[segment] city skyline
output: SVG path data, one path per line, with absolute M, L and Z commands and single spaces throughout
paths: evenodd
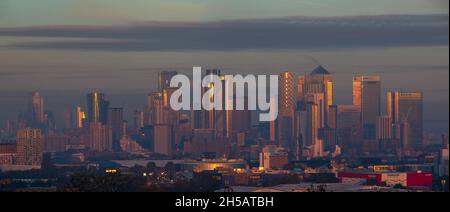
M 303 192 L 448 192 L 449 177 L 449 54 L 449 0 L 138 0 L 0 0 L 0 192 Z M 185 193 L 181 199 L 166 197 L 165 201 L 178 207 L 217 208 L 219 202 L 216 195 L 190 200 L 196 195 Z M 267 207 L 281 202 L 267 193 L 257 199 L 229 196 L 220 201 L 229 206 Z
M 404 88 L 400 89 L 396 88 L 390 89 L 384 87 L 383 79 L 378 75 L 369 75 L 361 76 L 360 74 L 356 74 L 351 78 L 353 79 L 352 90 L 345 101 L 339 98 L 342 94 L 334 91 L 336 84 L 340 84 L 335 80 L 331 79 L 331 84 L 332 88 L 331 97 L 336 104 L 331 104 L 328 106 L 335 105 L 345 105 L 356 104 L 355 99 L 355 79 L 361 77 L 369 79 L 369 80 L 374 79 L 381 81 L 380 90 L 379 112 L 373 116 L 377 115 L 388 114 L 389 112 L 386 106 L 388 99 L 386 96 L 389 92 L 415 92 L 428 93 L 423 91 L 424 90 Z M 55 119 L 57 129 L 63 129 L 66 122 L 65 117 L 65 113 L 66 111 L 75 109 L 80 106 L 89 112 L 89 102 L 85 98 L 78 101 L 73 100 L 65 103 L 67 106 L 61 108 L 47 107 L 39 106 L 42 114 L 39 116 L 43 116 L 44 112 L 52 112 L 57 111 Z M 160 89 L 155 89 L 146 93 L 139 94 L 135 94 L 136 99 L 140 100 L 133 102 L 135 104 L 121 104 L 114 101 L 109 101 L 101 100 L 106 103 L 104 108 L 108 108 L 110 104 L 116 108 L 124 108 L 124 119 L 129 121 L 133 120 L 134 111 L 140 110 L 145 103 L 147 94 L 151 94 Z M 448 133 L 448 124 L 444 119 L 433 120 L 427 119 L 427 114 L 424 112 L 424 117 L 425 133 L 432 133 L 436 134 L 443 133 Z M 9 119 L 5 119 L 0 125 L 3 127 L 7 120 L 15 120 L 18 116 L 19 112 L 24 113 L 29 113 L 26 111 L 30 111 L 30 104 L 36 104 L 34 103 L 29 103 L 29 106 L 22 106 L 18 111 L 16 106 L 16 113 L 12 113 Z M 18 101 L 26 105 L 27 99 L 29 95 L 39 96 L 37 98 L 43 98 L 40 91 L 33 91 L 31 92 L 23 92 L 24 97 Z M 103 100 L 109 94 L 100 90 L 90 90 L 92 95 L 97 94 L 101 96 Z M 330 73 L 323 67 L 320 65 L 311 71 L 316 73 L 318 69 L 322 69 L 335 78 L 334 73 Z M 298 87 L 296 80 L 302 79 L 302 75 L 298 75 L 294 74 L 295 79 L 294 82 L 296 90 Z M 155 84 L 167 86 L 168 80 L 167 78 L 166 81 L 157 80 Z M 87 94 L 80 92 L 75 92 L 71 95 L 85 96 Z M 169 73 L 168 78 L 178 72 L 170 71 L 171 72 L 163 71 L 163 73 Z M 427 107 L 426 102 L 424 108 L 428 108 L 432 110 L 438 107 Z M 45 99 L 52 101 L 51 96 Z M 253 120 L 251 123 L 256 124 L 257 120 Z M 431 127 L 426 127 L 430 125 L 430 122 L 434 122 Z M 159 80 L 160 71 L 156 75 Z M 129 95 L 125 90 L 123 95 Z M 106 122 L 106 118 L 104 117 L 102 122 Z M 224 71 L 223 71 L 223 74 L 230 74 Z M 91 117 L 90 115 L 86 115 L 87 118 Z M 371 123 L 375 124 L 374 119 Z M 308 91 L 302 91 L 306 93 Z M 35 124 L 34 126 L 39 126 Z

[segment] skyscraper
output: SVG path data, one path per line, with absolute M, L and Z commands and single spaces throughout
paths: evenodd
M 17 131 L 17 163 L 20 165 L 25 165 L 40 166 L 42 161 L 42 145 L 43 137 L 41 129 L 34 129 L 28 128 L 26 129 L 21 129 Z
M 82 127 L 83 129 L 83 125 L 86 118 L 86 116 L 85 112 L 82 111 L 80 106 L 77 106 L 76 108 L 75 115 L 75 119 L 76 123 L 75 124 L 75 128 L 81 129 Z
M 112 135 L 113 149 L 117 152 L 120 148 L 120 139 L 124 136 L 123 131 L 123 121 L 124 123 L 123 114 L 123 108 L 109 108 L 108 111 L 108 119 L 107 123 L 108 127 L 110 127 L 112 131 Z
M 140 128 L 144 127 L 144 112 L 140 111 L 136 111 L 138 110 L 134 111 L 134 128 L 137 130 L 142 129 Z
M 387 92 L 387 113 L 389 117 L 392 121 L 392 130 L 393 134 L 396 139 L 407 138 L 410 140 L 409 142 L 405 141 L 404 147 L 420 148 L 422 146 L 423 134 L 423 96 L 422 92 Z M 406 135 L 405 132 L 408 132 L 409 135 Z
M 361 117 L 361 109 L 359 106 L 349 105 L 338 105 L 337 108 L 337 124 L 336 124 L 338 136 L 338 143 L 342 148 L 345 152 L 352 153 L 356 153 L 357 150 L 362 140 Z
M 212 75 L 218 76 L 221 82 L 221 85 L 216 85 L 211 82 L 207 88 L 203 88 L 202 92 L 205 93 L 202 95 L 208 95 L 212 103 L 215 98 L 214 93 L 206 91 L 211 91 L 216 87 L 214 86 L 221 86 L 222 92 L 222 96 L 216 98 L 220 100 L 221 102 L 222 110 L 218 110 L 211 108 L 208 110 L 196 110 L 192 111 L 192 127 L 195 129 L 214 129 L 219 136 L 230 138 L 234 130 L 239 130 L 240 127 L 235 128 L 233 117 L 237 114 L 247 115 L 247 110 L 242 111 L 230 110 L 225 110 L 227 105 L 233 104 L 237 98 L 229 100 L 226 96 L 226 91 L 228 90 L 228 86 L 232 86 L 235 91 L 236 87 L 235 83 L 227 83 L 225 77 L 220 69 L 207 69 L 204 73 L 204 77 L 208 77 Z M 247 104 L 245 107 L 247 108 Z
M 333 80 L 332 76 L 329 71 L 327 71 L 323 66 L 319 66 L 308 75 L 304 76 L 300 76 L 298 80 L 297 101 L 302 101 L 309 94 L 315 94 L 319 93 L 323 94 L 324 98 L 323 105 L 321 107 L 323 111 L 323 119 L 324 117 L 323 127 L 328 127 L 328 115 L 329 107 L 333 105 L 334 97 Z
M 173 127 L 170 125 L 155 125 L 154 138 L 154 152 L 159 154 L 166 155 L 171 155 L 173 151 L 172 152 L 174 141 L 174 136 Z
M 377 140 L 381 140 L 384 141 L 392 139 L 392 122 L 389 116 L 378 116 L 377 119 L 377 123 L 376 127 L 377 133 L 377 137 L 376 135 Z
M 317 110 L 318 129 L 319 128 L 325 128 L 326 112 L 325 98 L 324 93 L 310 93 L 306 95 L 305 95 L 304 99 L 305 99 L 306 104 L 312 104 L 317 105 L 318 112 Z
M 296 105 L 296 101 L 295 86 L 294 82 L 295 78 L 294 74 L 291 72 L 284 72 L 279 75 L 279 104 L 278 127 L 278 144 L 282 147 L 289 149 L 291 149 L 293 144 L 294 134 L 294 126 L 295 120 L 294 120 Z
M 163 71 L 158 73 L 158 91 L 162 91 L 162 90 L 170 88 L 170 82 L 172 78 L 178 74 L 176 71 Z
M 41 96 L 39 92 L 33 92 L 32 95 L 29 108 L 29 125 L 35 127 L 42 127 L 45 121 L 44 106 L 44 100 L 43 96 Z
M 364 134 L 364 139 L 376 139 L 376 124 L 377 118 L 381 113 L 381 82 L 379 76 L 357 76 L 353 78 L 353 105 L 361 107 L 361 122 L 363 126 Z
M 312 150 L 312 157 L 320 157 L 323 149 L 322 148 L 322 142 L 319 137 L 320 119 L 319 105 L 312 102 L 311 102 L 307 104 L 306 109 L 306 121 L 305 144 L 306 146 L 310 146 Z
M 95 122 L 90 124 L 90 138 L 88 148 L 99 152 L 103 152 L 112 151 L 113 149 L 112 133 L 112 129 L 108 126 L 101 124 L 103 123 L 97 122 Z
M 107 124 L 107 115 L 109 106 L 109 102 L 104 99 L 104 94 L 96 92 L 94 92 L 87 95 L 87 99 L 88 117 L 88 122 L 91 123 L 99 122 L 103 124 Z

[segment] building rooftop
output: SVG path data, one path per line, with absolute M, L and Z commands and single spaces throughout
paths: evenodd
M 318 67 L 314 69 L 311 73 L 311 75 L 330 75 L 330 71 L 329 73 L 323 66 L 318 66 Z

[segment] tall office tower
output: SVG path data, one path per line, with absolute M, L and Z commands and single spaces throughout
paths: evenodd
M 55 117 L 53 113 L 54 112 L 49 111 L 45 111 L 44 113 L 44 117 L 45 129 L 48 131 L 55 131 L 56 129 L 56 124 Z
M 112 129 L 112 134 L 113 150 L 115 151 L 119 151 L 120 149 L 120 139 L 122 139 L 124 135 L 123 132 L 123 121 L 124 123 L 123 114 L 123 108 L 108 108 L 108 115 L 107 126 Z
M 376 138 L 376 119 L 381 113 L 381 108 L 380 104 L 381 100 L 381 82 L 379 76 L 357 76 L 353 78 L 353 105 L 361 107 L 361 121 L 363 126 L 364 132 L 364 139 L 372 140 Z
M 271 116 L 272 120 L 274 120 L 269 123 L 269 134 L 270 144 L 273 145 L 277 144 L 278 142 L 278 129 L 279 131 L 278 124 L 278 119 L 273 119 L 274 116 Z
M 392 130 L 394 138 L 398 139 L 407 131 L 411 134 L 409 135 L 403 135 L 406 139 L 407 136 L 410 140 L 410 148 L 419 148 L 422 146 L 423 134 L 423 96 L 422 92 L 387 92 L 387 112 L 392 121 Z M 403 131 L 401 125 L 405 125 Z
M 360 120 L 361 114 L 361 108 L 357 106 L 351 105 L 338 105 L 337 108 L 337 127 L 338 129 L 351 128 L 358 127 L 361 123 L 361 118 Z
M 84 113 L 79 105 L 78 107 L 77 105 L 75 113 L 75 128 L 79 129 L 83 128 L 86 117 L 85 111 Z
M 300 100 L 297 104 L 295 121 L 296 119 L 295 130 L 295 136 L 297 148 L 297 151 L 301 151 L 297 154 L 297 157 L 301 157 L 303 149 L 306 145 L 306 131 L 307 119 L 306 121 L 307 115 L 307 108 L 305 102 L 301 101 Z
M 65 109 L 64 112 L 64 129 L 71 129 L 73 126 L 73 121 L 74 123 L 73 118 L 74 116 L 71 110 L 69 109 Z
M 297 100 L 301 101 L 309 94 L 323 93 L 324 99 L 323 106 L 324 110 L 324 126 L 328 128 L 328 111 L 330 106 L 333 105 L 334 98 L 333 95 L 334 90 L 333 89 L 333 79 L 331 74 L 324 67 L 320 66 L 315 69 L 308 75 L 299 77 L 298 83 L 298 87 Z
M 439 176 L 443 177 L 446 176 L 448 177 L 449 175 L 449 167 L 450 169 L 449 162 L 449 144 L 447 143 L 443 148 L 440 153 L 439 166 Z
M 29 120 L 29 125 L 35 127 L 42 127 L 43 124 L 45 124 L 44 104 L 44 100 L 43 96 L 41 96 L 39 92 L 33 92 L 32 95 L 31 100 L 29 104 L 29 115 L 28 122 Z
M 21 129 L 17 131 L 17 163 L 20 165 L 25 165 L 40 166 L 42 161 L 42 141 L 43 137 L 41 129 L 32 129 L 28 128 L 26 129 Z
M 337 127 L 337 120 L 338 106 L 334 105 L 333 105 L 328 108 L 328 127 L 332 129 L 336 129 Z
M 136 111 L 138 110 L 134 111 L 134 127 L 137 131 L 138 130 L 144 127 L 144 112 L 140 111 Z
M 173 127 L 169 125 L 165 124 L 166 125 L 155 125 L 154 128 L 154 152 L 159 154 L 166 155 L 170 156 L 172 153 L 174 141 L 174 134 Z
M 313 139 L 313 141 L 318 140 L 313 144 L 317 144 L 317 142 L 323 142 L 320 148 L 329 148 L 333 147 L 337 144 L 336 139 L 336 132 L 335 128 L 331 128 L 330 126 L 326 124 L 327 116 L 331 115 L 326 108 L 325 102 L 326 100 L 325 93 L 309 93 L 304 96 L 304 102 L 307 104 L 312 104 L 317 106 L 317 117 L 313 117 L 317 122 L 317 129 L 312 129 L 318 132 L 318 136 L 317 139 Z M 309 118 L 313 114 L 308 114 Z M 336 120 L 330 120 L 331 123 Z M 329 108 L 332 106 L 328 107 Z
M 399 125 L 400 143 L 402 150 L 407 151 L 412 149 L 413 148 L 411 134 L 412 136 L 411 127 L 411 126 L 407 120 L 405 118 Z
M 230 84 L 230 85 L 226 82 L 225 77 L 219 69 L 209 69 L 204 72 L 204 77 L 208 77 L 212 75 L 218 76 L 221 82 L 222 96 L 218 97 L 221 101 L 222 110 L 218 110 L 210 108 L 209 110 L 192 111 L 192 127 L 195 129 L 214 129 L 219 136 L 230 138 L 235 128 L 234 126 L 232 118 L 236 111 L 232 110 L 225 110 L 226 106 L 231 104 L 237 99 L 230 100 L 225 97 L 228 86 L 232 86 L 235 90 L 235 84 Z M 202 88 L 203 95 L 208 95 L 212 103 L 215 97 L 215 96 L 207 91 L 211 90 L 220 85 L 215 85 L 212 83 L 206 88 Z
M 284 72 L 279 75 L 279 104 L 278 127 L 278 144 L 282 147 L 291 150 L 294 143 L 293 140 L 295 136 L 294 133 L 294 128 L 295 120 L 294 120 L 296 105 L 296 101 L 295 86 L 294 81 L 295 77 L 292 72 Z
M 304 145 L 307 146 L 311 147 L 312 151 L 311 157 L 321 157 L 323 152 L 323 142 L 319 137 L 319 130 L 321 121 L 319 105 L 312 102 L 309 103 L 307 103 L 306 108 L 306 114 L 305 121 L 306 119 L 305 128 L 306 128 L 304 137 L 305 139 Z
M 349 105 L 337 105 L 337 123 L 338 143 L 343 149 L 346 152 L 354 152 L 359 146 L 362 140 L 361 123 L 361 109 L 359 106 Z
M 112 129 L 108 126 L 101 124 L 103 123 L 97 122 L 95 122 L 90 124 L 90 138 L 88 147 L 92 150 L 94 150 L 100 152 L 108 152 L 113 150 L 112 131 Z
M 6 123 L 5 129 L 6 137 L 8 138 L 15 137 L 15 135 L 17 132 L 17 123 L 11 120 L 7 120 Z
M 148 126 L 152 126 L 156 124 L 156 117 L 155 113 L 156 109 L 156 106 L 160 98 L 161 99 L 162 98 L 160 92 L 153 92 L 147 96 L 147 103 L 145 107 L 144 113 L 144 117 L 145 123 L 144 125 Z
M 206 127 L 204 128 L 211 129 L 217 129 L 219 122 L 218 116 L 220 111 L 218 111 L 214 109 L 212 109 L 213 105 L 211 103 L 211 108 L 208 109 L 210 110 L 204 110 L 204 114 L 206 123 Z M 217 69 L 207 69 L 205 73 L 205 77 L 208 77 L 214 75 L 221 77 L 221 70 Z M 215 86 L 212 82 L 208 87 L 209 88 L 204 88 L 204 95 L 209 95 L 211 102 L 213 103 L 215 96 L 211 93 L 206 93 L 206 91 L 214 89 L 216 85 Z
M 148 96 L 148 105 L 145 114 L 144 114 L 147 124 L 151 126 L 165 124 L 175 124 L 178 116 L 177 112 L 172 110 L 170 106 L 170 98 L 175 90 L 174 88 L 169 88 L 162 91 L 153 93 Z
M 441 145 L 444 147 L 448 145 L 449 143 L 449 139 L 448 135 L 444 134 L 442 134 L 441 137 Z
M 91 123 L 99 122 L 103 124 L 107 124 L 107 110 L 109 107 L 109 102 L 105 100 L 104 95 L 104 94 L 96 92 L 94 92 L 87 95 L 87 99 L 88 117 L 88 122 Z
M 170 99 L 172 95 L 176 90 L 176 88 L 167 87 L 158 92 L 156 92 L 148 96 L 147 108 L 144 116 L 149 126 L 153 127 L 154 130 L 152 134 L 153 138 L 153 148 L 154 152 L 164 155 L 172 155 L 173 151 L 173 146 L 175 142 L 176 134 L 175 130 L 178 126 L 179 112 L 174 111 L 170 105 Z
M 229 84 L 226 80 L 224 75 L 220 75 L 220 79 L 222 84 L 222 106 L 223 110 L 216 111 L 217 117 L 216 116 L 217 127 L 218 133 L 224 137 L 229 138 L 233 135 L 233 133 L 245 131 L 249 130 L 249 125 L 251 125 L 251 113 L 248 109 L 248 97 L 243 97 L 245 102 L 244 107 L 246 108 L 242 111 L 234 110 L 226 110 L 227 106 L 233 105 L 237 97 L 234 97 L 234 99 L 227 99 L 226 92 L 231 85 L 235 94 L 237 89 L 235 84 Z
M 232 126 L 231 127 L 233 132 L 247 132 L 251 127 L 251 111 L 247 110 L 237 111 L 239 110 L 233 110 L 232 112 L 232 116 L 233 118 L 231 124 L 232 122 Z
M 162 93 L 163 100 L 164 118 L 164 123 L 168 123 L 170 125 L 175 125 L 178 123 L 179 115 L 180 113 L 176 111 L 173 110 L 170 104 L 170 101 L 171 97 L 173 94 L 177 89 L 178 88 L 166 88 L 168 89 L 164 89 Z
M 384 140 L 384 141 L 392 139 L 392 122 L 389 116 L 378 116 L 377 119 L 376 129 L 377 133 L 376 139 L 379 140 Z
M 306 95 L 305 94 L 304 100 L 306 104 L 313 104 L 317 105 L 318 109 L 318 120 L 319 120 L 318 124 L 318 128 L 325 128 L 326 112 L 325 98 L 324 93 L 310 93 Z
M 158 91 L 164 91 L 162 90 L 170 88 L 170 82 L 172 78 L 178 74 L 176 71 L 163 71 L 158 73 Z

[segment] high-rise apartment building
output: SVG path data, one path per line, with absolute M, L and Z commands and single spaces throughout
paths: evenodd
M 21 129 L 17 131 L 17 165 L 23 165 L 40 166 L 42 161 L 42 145 L 43 137 L 41 129 L 34 129 L 28 128 L 26 129 Z

